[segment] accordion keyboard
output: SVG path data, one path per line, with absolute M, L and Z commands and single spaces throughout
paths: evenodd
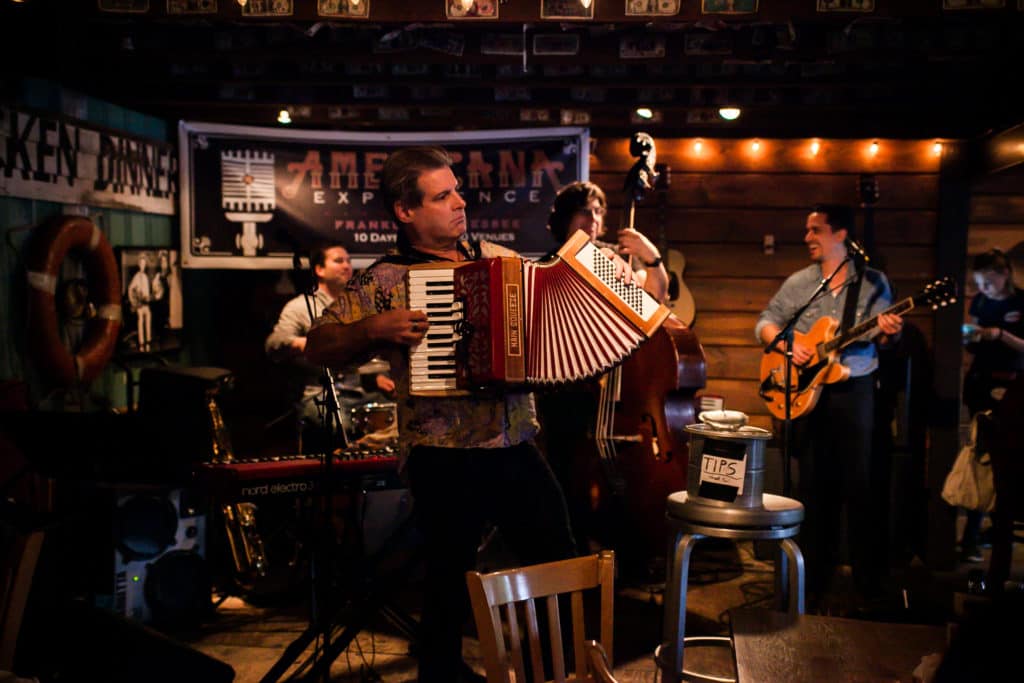
M 409 284 L 408 301 L 410 310 L 422 310 L 426 312 L 429 324 L 428 332 L 421 343 L 410 350 L 410 390 L 414 392 L 431 391 L 448 392 L 456 389 L 458 373 L 456 365 L 456 343 L 461 339 L 460 324 L 463 319 L 463 303 L 455 301 L 453 268 L 426 269 L 409 270 Z

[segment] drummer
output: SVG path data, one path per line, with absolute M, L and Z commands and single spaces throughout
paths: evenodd
M 307 334 L 311 326 L 310 307 L 315 319 L 340 295 L 353 273 L 350 256 L 344 246 L 338 243 L 327 243 L 311 251 L 310 264 L 318 284 L 307 302 L 306 294 L 300 293 L 285 304 L 274 329 L 265 342 L 265 350 L 272 359 L 287 365 L 291 371 L 292 392 L 294 396 L 299 452 L 314 454 L 333 444 L 324 434 L 322 372 L 320 368 L 305 361 L 302 354 L 305 348 Z M 362 404 L 390 400 L 396 387 L 388 374 L 388 364 L 383 361 L 371 361 L 363 366 L 346 368 L 335 372 L 335 385 L 342 421 L 347 433 L 352 430 L 351 409 Z

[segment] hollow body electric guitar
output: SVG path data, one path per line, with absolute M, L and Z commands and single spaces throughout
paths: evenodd
M 792 364 L 791 373 L 790 417 L 795 419 L 804 415 L 814 409 L 824 385 L 847 380 L 851 371 L 839 362 L 840 351 L 850 344 L 872 338 L 877 334 L 879 314 L 854 326 L 837 336 L 839 321 L 830 317 L 822 317 L 805 333 L 794 332 L 795 342 L 815 348 L 815 355 L 804 365 Z M 785 357 L 781 347 L 762 356 L 759 394 L 774 417 L 785 420 Z M 936 309 L 956 301 L 957 290 L 955 281 L 947 276 L 928 285 L 917 295 L 901 300 L 882 313 L 902 315 L 919 305 L 926 304 Z

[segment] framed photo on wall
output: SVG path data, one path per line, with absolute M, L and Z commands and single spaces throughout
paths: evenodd
M 758 0 L 702 0 L 701 7 L 702 14 L 735 14 L 756 13 L 758 9 Z
M 817 11 L 822 12 L 873 12 L 875 8 L 875 4 L 874 0 L 817 0 Z
M 119 351 L 143 353 L 181 349 L 181 334 L 183 327 L 183 305 L 179 250 L 159 247 L 126 247 L 118 250 L 122 289 L 122 324 L 119 346 Z
M 370 0 L 317 0 L 317 12 L 318 16 L 327 17 L 360 18 L 365 19 L 369 17 L 369 10 Z
M 449 19 L 498 19 L 499 15 L 498 0 L 447 0 L 445 4 L 446 16 Z
M 587 3 L 580 0 L 541 0 L 541 19 L 550 19 L 593 20 L 595 5 L 598 0 L 591 0 Z

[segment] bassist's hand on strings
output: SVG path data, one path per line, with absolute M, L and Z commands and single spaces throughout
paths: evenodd
M 620 257 L 610 248 L 602 248 L 600 251 L 613 261 L 615 268 L 614 278 L 621 281 L 626 284 L 632 283 L 636 275 L 629 264 Z

